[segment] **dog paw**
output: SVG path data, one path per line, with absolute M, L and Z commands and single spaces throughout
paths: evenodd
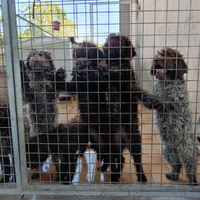
M 38 179 L 40 178 L 40 174 L 37 172 L 36 172 L 31 176 L 31 180 Z
M 54 81 L 54 74 L 53 70 L 51 70 L 49 66 L 44 66 L 44 76 L 47 80 Z
M 61 183 L 65 185 L 69 185 L 72 184 L 72 179 L 73 181 L 74 174 L 71 173 L 71 174 L 68 173 L 68 169 L 67 172 L 67 174 L 66 174 L 62 172 L 61 171 L 62 175 L 61 173 L 60 178 L 60 180 L 58 175 L 58 179 L 57 177 L 56 181 L 61 181 Z
M 117 183 L 120 176 L 120 174 L 111 174 L 110 177 L 111 182 L 113 183 Z
M 2 178 L 0 182 L 0 183 L 4 183 L 4 179 Z
M 108 75 L 108 71 L 109 73 L 108 68 L 109 67 L 104 67 L 98 66 L 96 69 L 98 70 L 100 75 L 104 76 Z
M 155 109 L 163 111 L 164 107 L 164 103 L 162 99 L 161 98 L 157 98 L 153 96 L 152 99 L 149 100 L 149 104 L 152 104 L 152 108 Z
M 69 185 L 69 181 L 68 183 L 66 176 L 62 174 L 61 175 L 61 180 L 59 174 L 56 180 L 54 181 L 58 182 L 62 181 L 60 182 L 65 185 Z
M 137 177 L 138 177 L 137 181 L 142 182 L 147 182 L 147 178 L 146 178 L 145 174 L 138 174 Z
M 56 75 L 56 81 L 64 81 L 66 77 L 66 72 L 64 68 L 61 68 L 57 70 Z
M 0 182 L 1 183 L 8 183 L 9 182 L 9 178 L 10 176 L 5 175 L 5 180 L 3 177 Z
M 101 165 L 103 166 L 97 168 L 97 170 L 103 172 L 107 170 L 108 166 L 105 164 Z
M 198 182 L 196 181 L 195 183 L 194 181 L 189 184 L 193 186 L 198 186 Z
M 77 60 L 76 63 L 76 69 L 77 71 L 82 70 L 80 71 L 84 70 L 87 70 L 88 65 L 89 65 L 87 61 L 88 60 L 82 59 L 81 60 Z
M 133 99 L 137 99 L 141 100 L 141 95 L 142 91 L 140 87 L 136 84 L 134 83 L 132 86 L 131 90 L 133 93 Z
M 70 185 L 72 183 L 66 182 L 62 182 L 63 185 Z
M 166 173 L 166 178 L 170 180 L 177 180 L 179 176 L 179 174 L 169 173 L 167 175 Z
M 88 71 L 81 69 L 78 70 L 78 68 L 76 72 L 75 71 L 77 79 L 77 80 L 84 81 L 85 79 L 85 82 L 88 78 Z
M 197 179 L 196 181 L 196 176 L 192 174 L 191 173 L 188 177 L 190 185 L 197 186 L 198 184 Z

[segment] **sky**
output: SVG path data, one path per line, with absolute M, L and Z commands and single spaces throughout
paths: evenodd
M 93 36 L 93 41 L 97 42 L 100 44 L 105 42 L 105 39 L 109 33 L 119 33 L 119 4 L 117 3 L 113 4 L 115 0 L 100 0 L 96 1 L 92 0 L 83 1 L 69 1 L 63 0 L 65 1 L 57 0 L 49 0 L 49 2 L 55 3 L 61 6 L 66 11 L 67 17 L 71 19 L 77 26 L 77 30 L 76 33 L 77 39 L 81 41 L 87 37 L 91 38 L 92 34 Z M 21 7 L 21 3 L 26 3 L 30 4 L 34 1 L 32 0 L 16 0 L 16 9 L 18 14 L 20 14 L 19 10 Z M 41 1 L 36 1 L 42 3 L 46 1 L 44 0 L 39 0 Z M 96 4 L 96 2 L 100 3 L 101 4 Z

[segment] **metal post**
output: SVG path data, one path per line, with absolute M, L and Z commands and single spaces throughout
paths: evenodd
M 137 80 L 139 80 L 139 81 L 138 85 L 139 83 L 142 88 L 142 82 L 141 78 L 140 65 L 139 67 L 140 63 L 140 59 L 139 61 L 140 53 L 140 49 L 138 39 L 139 32 L 138 29 L 138 20 L 139 10 L 138 3 L 137 1 L 133 3 L 135 3 L 135 10 L 136 12 L 135 17 L 136 15 L 135 20 L 135 49 L 137 53 L 136 57 L 135 58 L 135 68 L 136 72 Z
M 90 30 L 91 42 L 94 42 L 94 26 L 93 13 L 93 5 L 91 2 L 90 7 Z
M 17 34 L 16 16 L 15 5 L 15 0 L 2 0 L 2 13 L 4 33 L 5 47 L 7 78 L 8 82 L 9 102 L 11 118 L 12 135 L 14 152 L 15 168 L 16 173 L 17 189 L 22 189 L 21 164 L 22 163 L 26 164 L 25 155 L 24 133 L 23 112 L 22 102 L 21 87 L 21 81 L 19 61 L 18 39 Z M 20 160 L 20 150 L 24 153 Z M 19 137 L 24 142 L 19 143 Z

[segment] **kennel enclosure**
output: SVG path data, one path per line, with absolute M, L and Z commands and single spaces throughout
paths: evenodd
M 182 53 L 187 64 L 189 73 L 185 76 L 192 116 L 193 133 L 197 136 L 200 132 L 198 128 L 200 115 L 200 96 L 199 89 L 200 85 L 199 78 L 200 74 L 199 59 L 200 52 L 199 37 L 199 20 L 200 4 L 198 0 L 175 1 L 165 0 L 161 2 L 157 0 L 125 1 L 114 1 L 110 0 L 100 1 L 49 1 L 13 0 L 9 1 L 1 0 L 1 34 L 2 38 L 1 47 L 1 88 L 1 100 L 9 99 L 10 116 L 12 135 L 8 137 L 13 141 L 13 153 L 10 158 L 14 157 L 14 168 L 11 177 L 16 175 L 16 182 L 0 183 L 0 190 L 2 194 L 28 194 L 32 193 L 45 194 L 56 194 L 74 195 L 78 194 L 89 195 L 96 195 L 143 196 L 161 196 L 159 195 L 197 197 L 199 192 L 199 186 L 189 186 L 183 170 L 178 181 L 170 181 L 165 178 L 165 173 L 170 172 L 170 168 L 162 157 L 162 144 L 158 139 L 153 120 L 153 111 L 140 106 L 138 112 L 140 132 L 142 139 L 142 162 L 144 166 L 144 172 L 147 176 L 147 183 L 137 182 L 135 169 L 129 153 L 126 149 L 123 153 L 125 163 L 118 184 L 111 184 L 109 177 L 110 171 L 101 174 L 97 169 L 102 163 L 98 160 L 94 151 L 86 151 L 83 157 L 77 160 L 76 175 L 71 185 L 57 184 L 55 180 L 56 173 L 50 157 L 41 168 L 39 179 L 35 181 L 30 179 L 32 172 L 26 165 L 26 147 L 28 134 L 24 129 L 24 115 L 28 115 L 28 110 L 22 99 L 23 92 L 21 88 L 21 81 L 19 60 L 25 60 L 30 50 L 37 49 L 46 49 L 52 53 L 52 59 L 56 68 L 64 67 L 67 74 L 66 82 L 71 81 L 71 75 L 75 60 L 72 55 L 74 47 L 69 38 L 74 37 L 79 43 L 84 40 L 94 42 L 101 49 L 108 35 L 112 33 L 118 33 L 131 39 L 137 54 L 132 60 L 133 70 L 135 70 L 137 81 L 142 89 L 151 90 L 156 81 L 150 74 L 151 63 L 156 51 L 164 47 L 173 47 Z M 66 100 L 60 101 L 59 106 L 60 110 L 59 117 L 60 122 L 66 122 L 74 116 L 80 114 L 77 108 L 76 96 L 70 100 L 65 92 Z M 45 17 L 52 19 L 57 18 L 62 22 L 60 32 L 54 31 L 51 22 L 47 21 Z M 199 172 L 200 168 L 198 163 L 197 179 L 200 183 Z M 1 163 L 1 171 L 4 163 Z

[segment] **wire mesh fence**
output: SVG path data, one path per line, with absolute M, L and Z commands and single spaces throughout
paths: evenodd
M 16 181 L 14 165 L 14 156 L 12 138 L 12 134 L 10 116 L 9 104 L 8 100 L 9 100 L 8 90 L 7 77 L 5 60 L 4 47 L 3 27 L 2 22 L 2 18 L 1 16 L 0 25 L 0 41 L 1 39 L 0 46 L 0 94 L 1 92 L 0 99 L 0 136 L 1 140 L 0 141 L 0 164 L 1 162 L 0 171 L 0 175 L 1 179 L 0 184 L 4 184 L 10 181 L 10 182 L 14 182 Z M 11 188 L 15 188 L 15 184 L 11 184 Z M 0 14 L 2 17 L 2 13 L 0 8 Z
M 199 173 L 200 111 L 199 78 L 200 74 L 199 59 L 199 19 L 200 3 L 196 0 L 187 0 L 183 2 L 167 0 L 161 2 L 156 0 L 126 1 L 103 0 L 99 1 L 64 1 L 60 0 L 48 1 L 17 0 L 14 2 L 16 13 L 10 11 L 10 29 L 1 23 L 0 28 L 2 38 L 1 63 L 2 74 L 1 79 L 1 99 L 8 98 L 7 89 L 13 85 L 8 77 L 8 85 L 4 69 L 11 69 L 14 89 L 9 94 L 13 92 L 14 100 L 9 95 L 9 102 L 13 101 L 16 108 L 9 111 L 9 103 L 1 106 L 1 125 L 5 126 L 1 128 L 1 165 L 2 187 L 16 182 L 25 190 L 87 190 L 110 191 L 113 186 L 122 191 L 138 191 L 138 185 L 140 191 L 176 191 L 198 191 Z M 14 29 L 18 40 L 15 44 L 5 34 L 5 30 L 10 31 Z M 12 49 L 9 56 L 4 40 L 17 49 Z M 15 157 L 16 164 L 13 157 L 18 146 L 20 148 Z M 11 57 L 12 66 L 8 65 L 8 56 Z M 8 120 L 10 115 L 16 115 L 16 119 Z M 20 170 L 20 175 L 15 177 L 15 170 Z M 17 138 L 18 143 L 12 142 L 12 137 Z M 10 134 L 5 136 L 4 128 Z M 12 18 L 16 24 L 12 25 Z M 6 107 L 6 116 L 3 115 Z M 15 136 L 13 130 L 17 129 Z M 13 32 L 10 37 L 15 37 Z M 4 120 L 7 124 L 3 125 Z

